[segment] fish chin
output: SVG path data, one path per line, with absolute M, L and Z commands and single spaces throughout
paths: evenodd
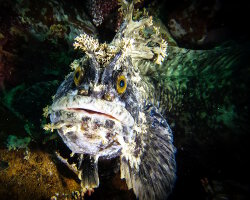
M 64 121 L 59 123 L 62 126 L 58 130 L 59 135 L 60 135 L 67 146 L 75 153 L 82 153 L 91 155 L 106 156 L 111 156 L 117 153 L 121 148 L 120 144 L 114 140 L 115 136 L 122 134 L 123 130 L 121 123 L 112 121 L 112 120 L 100 118 L 101 119 L 95 118 L 91 118 L 87 116 L 83 117 L 81 122 Z
M 117 155 L 121 148 L 121 145 L 115 139 L 117 135 L 124 135 L 126 134 L 124 130 L 127 130 L 126 125 L 130 121 L 134 121 L 128 111 L 126 111 L 130 116 L 126 117 L 123 112 L 123 118 L 128 120 L 126 121 L 120 121 L 121 117 L 119 118 L 114 116 L 115 111 L 111 112 L 107 112 L 107 109 L 101 110 L 97 108 L 103 107 L 111 109 L 109 104 L 103 101 L 101 103 L 101 106 L 96 104 L 101 102 L 93 100 L 87 104 L 72 104 L 65 100 L 57 101 L 61 105 L 55 104 L 52 105 L 52 111 L 50 116 L 51 122 L 57 126 L 59 135 L 61 136 L 65 144 L 75 153 L 80 153 L 108 157 L 113 157 Z M 117 105 L 113 105 L 113 109 L 125 111 L 125 108 L 117 108 Z M 68 102 L 63 105 L 62 102 Z

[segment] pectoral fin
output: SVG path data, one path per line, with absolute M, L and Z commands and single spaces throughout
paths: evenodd
M 99 182 L 98 167 L 98 158 L 87 155 L 82 155 L 81 157 L 79 169 L 81 171 L 79 175 L 79 179 L 81 180 L 81 186 L 84 192 L 85 191 L 90 190 L 95 188 L 99 186 Z
M 142 134 L 137 134 L 135 141 L 136 145 L 140 147 L 140 154 L 137 149 L 129 155 L 123 154 L 121 156 L 121 164 L 120 168 L 121 172 L 121 178 L 125 178 L 127 184 L 129 188 L 133 188 L 134 193 L 141 200 L 155 200 L 166 199 L 171 192 L 176 178 L 175 148 L 172 142 L 172 133 L 165 120 L 159 121 L 161 119 L 161 115 L 156 115 L 157 113 L 152 114 L 147 117 L 147 123 L 151 123 L 148 127 L 147 132 Z M 133 163 L 136 159 L 138 162 L 138 166 Z

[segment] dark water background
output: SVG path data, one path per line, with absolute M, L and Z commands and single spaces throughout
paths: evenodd
M 249 130 L 249 83 L 250 77 L 248 15 L 249 9 L 244 1 L 225 1 L 221 0 L 206 2 L 200 1 L 170 0 L 160 1 L 147 1 L 137 6 L 141 8 L 146 5 L 152 15 L 158 16 L 169 30 L 179 47 L 196 50 L 208 50 L 216 48 L 223 49 L 224 42 L 237 46 L 232 54 L 239 59 L 229 68 L 223 66 L 217 69 L 198 63 L 201 69 L 206 69 L 209 73 L 198 76 L 194 73 L 189 79 L 186 93 L 183 97 L 181 109 L 166 113 L 167 119 L 174 132 L 174 142 L 177 149 L 176 159 L 177 163 L 177 182 L 170 199 L 250 199 Z M 7 147 L 9 135 L 14 135 L 21 138 L 30 137 L 31 141 L 28 146 L 31 151 L 40 150 L 53 157 L 53 150 L 60 149 L 66 155 L 68 153 L 60 139 L 45 133 L 41 127 L 46 121 L 42 116 L 42 108 L 51 103 L 51 96 L 55 94 L 56 89 L 69 71 L 69 65 L 75 58 L 79 58 L 82 54 L 72 49 L 73 37 L 84 31 L 91 35 L 97 35 L 103 41 L 110 41 L 114 35 L 116 27 L 119 22 L 119 16 L 115 11 L 117 7 L 108 11 L 102 24 L 98 27 L 92 22 L 93 14 L 90 9 L 94 4 L 78 1 L 49 1 L 45 2 L 41 1 L 8 1 L 0 0 L 0 117 L 0 145 L 1 149 L 0 166 L 1 178 L 12 167 L 8 163 L 20 154 L 21 152 L 4 157 L 8 152 Z M 113 188 L 111 179 L 117 175 L 113 172 L 109 172 L 109 167 L 113 165 L 116 161 L 109 163 L 100 164 L 101 176 L 101 185 L 89 199 L 131 199 L 135 198 L 132 193 L 121 189 Z M 20 187 L 13 177 L 9 179 L 0 178 L 0 199 L 22 199 L 16 188 Z M 174 18 L 189 33 L 180 37 L 176 37 L 174 28 L 170 25 Z M 71 173 L 56 161 L 61 176 L 72 177 Z M 215 60 L 219 58 L 219 54 L 209 54 L 204 51 L 204 55 L 211 56 L 206 59 Z M 210 91 L 207 98 L 199 98 L 206 90 Z M 210 79 L 221 80 L 202 85 L 208 83 Z M 59 7 L 68 15 L 66 19 Z M 49 197 L 45 195 L 36 198 L 45 199 Z M 208 35 L 205 40 L 199 41 L 204 35 Z M 202 118 L 202 112 L 207 116 Z M 12 194 L 7 193 L 9 188 Z M 221 58 L 227 59 L 227 55 Z M 207 90 L 211 87 L 216 89 Z M 219 83 L 222 87 L 217 87 Z M 25 172 L 20 170 L 20 174 Z M 44 6 L 47 10 L 43 11 Z M 121 185 L 124 183 L 116 182 Z

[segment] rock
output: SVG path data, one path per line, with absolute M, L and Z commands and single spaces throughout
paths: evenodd
M 58 169 L 55 162 L 52 160 L 52 156 L 45 152 L 38 150 L 33 150 L 28 152 L 28 158 L 24 150 L 14 151 L 0 150 L 0 160 L 3 160 L 9 164 L 9 167 L 3 171 L 0 171 L 0 182 L 1 186 L 0 189 L 1 199 L 49 199 L 54 195 L 58 194 L 59 199 L 67 198 L 71 197 L 71 191 L 78 191 L 80 188 L 79 184 L 73 179 L 69 178 L 65 175 L 61 174 Z

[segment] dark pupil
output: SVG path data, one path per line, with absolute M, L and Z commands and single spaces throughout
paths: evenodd
M 79 76 L 79 72 L 76 72 L 75 77 L 77 80 Z
M 124 80 L 121 80 L 120 83 L 120 87 L 124 87 L 125 83 L 124 84 Z

